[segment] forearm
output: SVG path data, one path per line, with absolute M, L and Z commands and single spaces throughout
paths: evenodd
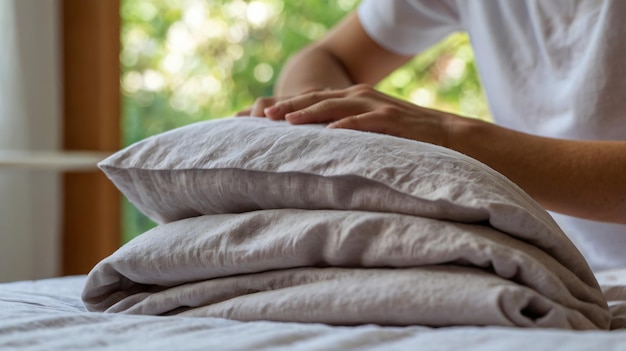
M 291 58 L 282 70 L 275 88 L 275 97 L 294 96 L 306 91 L 332 89 L 343 89 L 358 83 L 362 83 L 373 86 L 397 68 L 410 61 L 411 57 L 398 54 L 381 47 L 378 43 L 371 39 L 362 26 L 356 12 L 352 12 L 348 15 L 333 29 L 327 35 L 298 53 Z
M 305 49 L 292 57 L 287 63 L 282 70 L 275 88 L 275 96 L 294 96 L 306 91 L 329 89 L 342 89 L 354 84 L 340 61 L 329 52 L 323 48 L 318 46 L 312 46 Z
M 539 137 L 514 131 L 486 123 L 470 120 L 455 122 L 448 139 L 449 147 L 482 161 L 509 178 L 537 200 L 546 208 L 558 212 L 588 219 L 626 224 L 626 142 L 592 141 L 574 141 Z

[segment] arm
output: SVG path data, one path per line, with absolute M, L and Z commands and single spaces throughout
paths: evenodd
M 518 132 L 491 124 L 439 111 L 428 109 L 389 97 L 365 85 L 357 85 L 346 89 L 318 92 L 303 95 L 278 103 L 267 112 L 276 119 L 285 118 L 294 124 L 331 122 L 329 128 L 345 128 L 387 134 L 444 146 L 466 154 L 492 167 L 512 180 L 548 209 L 570 215 L 593 220 L 626 224 L 626 141 L 578 141 L 546 138 Z
M 349 15 L 323 38 L 317 42 L 313 43 L 291 57 L 281 71 L 274 93 L 275 97 L 287 97 L 299 95 L 305 92 L 329 89 L 337 89 L 346 88 L 355 84 L 364 83 L 372 86 L 397 68 L 409 61 L 411 57 L 399 55 L 388 51 L 381 47 L 369 37 L 361 25 L 355 11 Z M 248 115 L 274 118 L 265 114 L 265 109 L 275 104 L 280 98 L 259 98 L 250 110 L 243 111 L 238 115 Z
M 409 61 L 411 57 L 399 55 L 384 49 L 371 39 L 360 24 L 357 14 L 353 12 L 346 17 L 343 21 L 318 42 L 314 43 L 292 57 L 282 71 L 275 90 L 276 96 L 295 95 L 305 90 L 322 89 L 334 89 L 345 88 L 351 85 L 362 83 L 372 86 L 397 68 Z
M 570 215 L 593 220 L 626 224 L 626 141 L 576 141 L 546 138 L 522 133 L 478 121 L 459 119 L 449 129 L 449 147 L 482 161 L 508 177 L 541 203 L 547 209 Z
M 388 134 L 444 146 L 469 155 L 492 167 L 512 180 L 548 209 L 574 216 L 594 220 L 626 224 L 626 142 L 576 141 L 545 138 L 522 133 L 490 124 L 420 107 L 382 94 L 370 87 L 410 59 L 387 51 L 372 41 L 362 28 L 356 15 L 352 14 L 323 40 L 314 44 L 292 58 L 282 73 L 276 91 L 278 96 L 299 95 L 277 103 L 273 102 L 262 110 L 271 119 L 286 119 L 294 124 L 331 122 L 330 128 L 346 128 Z M 298 95 L 306 90 L 321 90 L 333 89 Z
M 284 119 L 284 116 L 278 117 L 265 113 L 265 109 L 272 106 L 282 99 L 299 95 L 307 92 L 346 88 L 360 83 L 372 86 L 399 67 L 411 60 L 410 56 L 403 56 L 387 51 L 372 40 L 362 27 L 356 12 L 352 12 L 324 37 L 301 50 L 289 59 L 281 71 L 274 89 L 274 97 L 258 98 L 250 109 L 239 113 L 239 115 L 266 117 L 273 119 Z

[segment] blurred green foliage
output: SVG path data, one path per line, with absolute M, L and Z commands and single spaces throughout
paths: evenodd
M 121 14 L 123 23 L 121 53 L 123 100 L 123 143 L 127 145 L 161 132 L 197 121 L 228 116 L 251 105 L 257 97 L 271 95 L 274 83 L 282 66 L 291 54 L 322 35 L 358 4 L 358 0 L 253 0 L 122 0 Z M 395 72 L 379 84 L 378 88 L 385 93 L 425 106 L 489 120 L 489 114 L 479 82 L 469 41 L 465 34 L 454 34 Z M 124 242 L 154 226 L 152 222 L 143 216 L 126 201 L 123 207 Z

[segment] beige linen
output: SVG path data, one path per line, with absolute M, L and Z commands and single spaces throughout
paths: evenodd
M 163 225 L 141 236 L 98 265 L 91 273 L 83 296 L 87 307 L 94 311 L 215 316 L 245 320 L 303 321 L 336 324 L 509 325 L 583 329 L 608 328 L 611 317 L 600 289 L 586 262 L 544 209 L 508 179 L 474 159 L 440 147 L 389 136 L 345 130 L 328 130 L 320 126 L 296 126 L 259 118 L 241 118 L 198 123 L 149 138 L 119 152 L 99 165 L 133 204 Z

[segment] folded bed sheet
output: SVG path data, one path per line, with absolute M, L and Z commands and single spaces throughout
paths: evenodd
M 491 326 L 483 327 L 468 326 L 441 328 L 431 328 L 420 326 L 395 327 L 371 325 L 355 326 L 330 326 L 326 324 L 260 321 L 243 322 L 209 317 L 158 316 L 87 312 L 80 296 L 86 281 L 86 276 L 77 276 L 42 280 L 0 284 L 0 349 L 8 351 L 54 351 L 79 350 L 98 351 L 121 350 L 149 351 L 156 350 L 287 350 L 292 351 L 335 350 L 386 351 L 417 349 L 449 351 L 489 351 L 494 350 L 527 351 L 527 349 L 553 351 L 626 350 L 626 330 L 602 331 L 580 331 L 546 328 L 541 329 Z M 626 268 L 599 274 L 598 279 L 605 289 L 615 292 L 626 287 Z M 614 308 L 621 304 L 615 300 Z
M 161 225 L 140 236 L 97 265 L 89 275 L 83 297 L 88 310 L 137 314 L 219 317 L 244 321 L 262 320 L 350 325 L 373 324 L 393 326 L 421 325 L 430 326 L 488 325 L 577 329 L 610 329 L 612 316 L 604 296 L 582 255 L 543 209 L 511 181 L 485 165 L 462 154 L 428 144 L 376 134 L 339 130 L 328 130 L 320 126 L 297 126 L 256 118 L 234 118 L 199 123 L 149 138 L 113 155 L 99 165 L 129 199 Z

